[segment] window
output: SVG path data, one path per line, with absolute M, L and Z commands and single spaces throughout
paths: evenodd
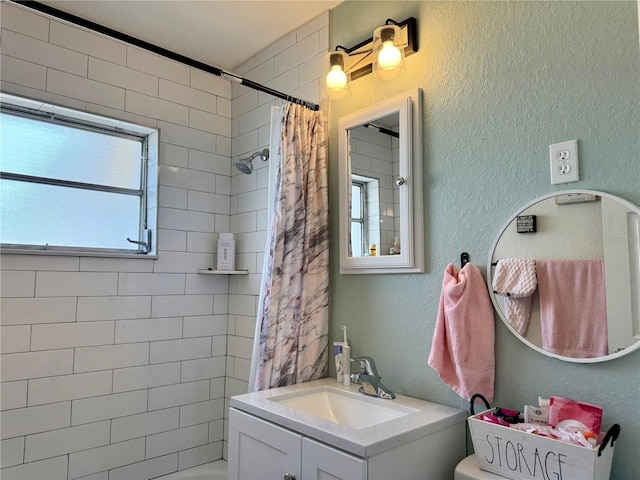
M 156 182 L 157 160 L 158 134 L 156 130 L 73 110 L 2 94 L 0 118 L 0 240 L 4 249 L 64 251 L 101 254 L 155 254 L 152 236 L 155 225 L 156 198 L 149 192 L 155 192 Z
M 352 256 L 361 258 L 366 250 L 365 242 L 366 242 L 365 234 L 366 230 L 366 183 L 354 180 L 352 180 L 351 206 L 351 242 Z
M 380 251 L 381 234 L 380 203 L 380 181 L 376 178 L 354 173 L 351 176 L 352 181 L 351 202 L 351 253 L 352 257 L 367 256 L 369 253 L 369 248 L 370 244 L 374 243 L 378 244 L 378 250 Z

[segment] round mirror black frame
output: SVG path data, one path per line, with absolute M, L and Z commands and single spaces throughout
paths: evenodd
M 640 208 L 632 203 L 622 198 L 605 192 L 589 190 L 563 190 L 544 195 L 535 199 L 516 211 L 506 222 L 497 235 L 493 243 L 489 252 L 487 267 L 487 282 L 491 300 L 496 311 L 506 326 L 518 339 L 531 348 L 546 356 L 569 362 L 582 363 L 594 363 L 612 360 L 629 354 L 640 349 L 640 339 L 628 347 L 620 351 L 604 356 L 588 358 L 576 358 L 560 355 L 547 351 L 531 342 L 517 332 L 507 319 L 492 287 L 495 264 L 496 260 L 494 257 L 498 243 L 507 229 L 516 219 L 520 215 L 531 207 L 545 200 L 566 195 L 575 195 L 584 194 L 607 198 L 611 200 L 619 203 L 640 217 Z

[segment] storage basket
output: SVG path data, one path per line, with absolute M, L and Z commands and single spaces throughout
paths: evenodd
M 609 479 L 615 441 L 621 429 L 618 424 L 613 425 L 605 435 L 601 434 L 598 448 L 592 449 L 529 433 L 479 419 L 483 414 L 495 412 L 481 396 L 489 410 L 474 415 L 473 401 L 478 397 L 475 394 L 471 401 L 471 415 L 468 420 L 469 427 L 478 465 L 482 469 L 515 480 L 604 480 Z

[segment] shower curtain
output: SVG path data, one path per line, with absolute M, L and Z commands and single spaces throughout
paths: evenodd
M 258 312 L 253 356 L 249 390 L 261 390 L 308 381 L 326 376 L 328 365 L 328 296 L 329 274 L 328 227 L 328 206 L 326 122 L 322 113 L 309 110 L 301 106 L 290 104 L 283 108 L 277 159 L 279 161 L 270 230 L 268 236 L 262 288 Z

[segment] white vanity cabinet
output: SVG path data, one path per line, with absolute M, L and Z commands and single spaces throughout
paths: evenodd
M 230 400 L 228 447 L 228 480 L 294 480 L 409 480 L 453 480 L 455 466 L 466 456 L 466 412 L 452 407 L 398 394 L 393 400 L 371 397 L 359 392 L 359 385 L 345 386 L 331 378 L 232 396 Z
M 228 480 L 341 480 L 387 480 L 392 479 L 415 480 L 452 479 L 455 466 L 466 454 L 464 422 L 457 422 L 432 434 L 394 445 L 387 449 L 366 458 L 354 455 L 305 435 L 280 426 L 231 407 L 229 420 Z
M 229 428 L 228 480 L 259 480 L 268 479 L 307 480 L 324 478 L 347 479 L 354 480 L 367 478 L 367 462 L 363 459 L 349 454 L 241 411 L 230 408 Z
M 302 479 L 314 480 L 327 479 L 342 479 L 346 480 L 351 479 L 363 480 L 367 479 L 367 461 L 331 447 L 327 445 L 309 438 L 303 436 L 302 443 Z
M 301 461 L 301 436 L 293 432 L 247 414 L 231 408 L 229 416 L 228 480 L 238 480 L 283 479 L 286 474 L 299 478 Z

